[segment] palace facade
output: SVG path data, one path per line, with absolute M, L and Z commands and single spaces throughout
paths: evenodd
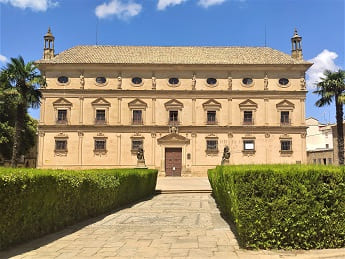
M 146 167 L 159 169 L 160 175 L 173 176 L 206 175 L 208 169 L 220 164 L 225 146 L 230 148 L 230 164 L 306 163 L 306 142 L 305 101 L 306 95 L 305 72 L 312 64 L 303 60 L 301 39 L 296 30 L 291 40 L 293 49 L 291 55 L 266 47 L 176 47 L 132 46 L 77 46 L 55 55 L 54 50 L 54 37 L 50 30 L 44 37 L 44 54 L 42 59 L 36 62 L 47 83 L 41 90 L 43 95 L 40 115 L 39 136 L 38 168 L 136 168 L 138 148 L 143 147 Z

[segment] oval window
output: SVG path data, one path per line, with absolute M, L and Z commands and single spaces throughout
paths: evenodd
M 96 79 L 96 83 L 101 84 L 105 84 L 106 82 L 106 78 L 104 77 L 97 77 Z
M 59 78 L 58 76 L 58 82 L 62 84 L 66 84 L 68 81 L 69 80 L 68 77 L 64 76 L 60 76 Z
M 280 78 L 279 80 L 279 84 L 282 85 L 286 86 L 287 85 L 289 84 L 289 80 L 286 78 Z
M 168 81 L 170 85 L 175 85 L 179 84 L 179 79 L 174 77 L 175 78 L 169 78 L 169 79 Z
M 134 77 L 133 79 L 132 77 L 132 83 L 136 85 L 138 85 L 142 83 L 142 78 L 138 77 Z
M 215 78 L 207 78 L 206 82 L 207 80 L 207 84 L 211 85 L 215 85 L 217 83 L 217 79 Z
M 253 83 L 253 79 L 251 78 L 243 78 L 242 83 L 245 85 L 251 85 Z

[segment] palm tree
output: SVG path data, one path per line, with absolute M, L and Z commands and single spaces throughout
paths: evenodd
M 17 58 L 11 58 L 9 63 L 0 70 L 0 82 L 3 88 L 10 92 L 15 99 L 16 106 L 15 131 L 13 143 L 11 166 L 16 168 L 18 159 L 20 145 L 21 145 L 20 141 L 24 127 L 25 120 L 25 116 L 27 113 L 28 108 L 38 108 L 40 104 L 41 93 L 38 89 L 40 84 L 45 84 L 45 80 L 39 73 L 33 62 L 25 63 L 23 58 L 20 56 Z
M 317 82 L 317 90 L 313 92 L 317 94 L 321 97 L 315 104 L 316 106 L 321 107 L 326 105 L 330 105 L 333 101 L 333 99 L 335 103 L 336 113 L 337 133 L 338 137 L 337 141 L 339 165 L 344 165 L 344 144 L 343 121 L 343 117 L 344 113 L 343 110 L 343 106 L 345 103 L 345 71 L 341 70 L 334 72 L 327 70 L 324 72 L 324 76 L 318 84 Z

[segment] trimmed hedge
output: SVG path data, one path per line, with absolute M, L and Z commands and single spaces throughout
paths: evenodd
M 207 172 L 213 191 L 214 196 L 222 212 L 235 226 L 241 246 L 246 248 L 275 249 L 306 249 L 339 248 L 345 246 L 345 174 L 344 167 L 320 166 L 282 165 L 264 165 L 260 166 L 220 166 Z
M 157 179 L 157 170 L 133 169 L 93 170 L 78 171 L 0 168 L 0 250 L 13 244 L 38 237 L 90 217 L 96 216 L 137 200 L 150 196 L 154 193 Z

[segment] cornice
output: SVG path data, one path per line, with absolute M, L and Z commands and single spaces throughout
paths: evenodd
M 173 96 L 177 99 L 206 98 L 226 99 L 229 98 L 237 99 L 248 98 L 276 98 L 280 99 L 285 98 L 297 98 L 295 99 L 305 98 L 307 91 L 281 91 L 245 90 L 169 90 L 121 90 L 111 89 L 107 90 L 91 89 L 84 90 L 82 89 L 40 89 L 45 98 L 58 98 L 62 96 L 66 98 L 78 98 L 82 97 L 87 98 L 103 97 L 110 98 L 118 98 L 116 97 L 125 98 L 168 98 L 169 96 Z
M 285 134 L 300 133 L 305 133 L 307 126 L 179 126 L 178 129 L 179 133 L 224 133 L 249 134 L 247 133 L 256 134 L 264 134 L 268 132 L 272 134 L 273 133 L 280 134 L 287 133 Z M 150 133 L 154 132 L 159 133 L 169 133 L 169 126 L 165 126 L 147 125 L 136 127 L 138 126 L 124 125 L 62 125 L 39 125 L 39 131 L 50 132 L 76 132 L 80 131 L 85 132 L 93 132 L 126 133 Z

